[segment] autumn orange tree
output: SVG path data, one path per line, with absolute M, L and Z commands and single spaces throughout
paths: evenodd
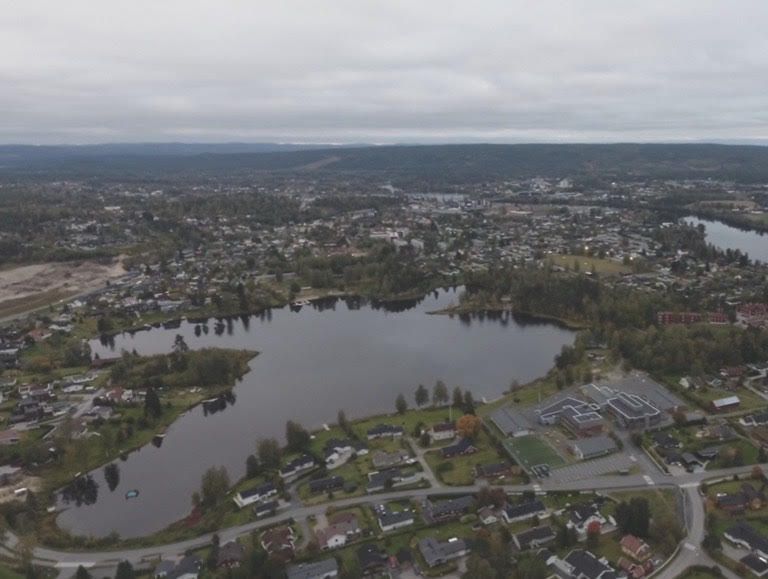
M 456 428 L 459 434 L 463 437 L 472 438 L 476 437 L 480 430 L 481 424 L 481 419 L 473 415 L 468 414 L 462 416 L 457 422 Z

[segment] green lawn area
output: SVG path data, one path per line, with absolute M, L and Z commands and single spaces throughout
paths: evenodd
M 17 573 L 8 567 L 4 565 L 0 565 L 0 579 L 22 579 L 23 576 Z
M 395 414 L 388 414 L 375 416 L 354 422 L 352 426 L 356 434 L 363 440 L 367 440 L 367 431 L 374 426 L 381 424 L 400 426 L 404 428 L 406 436 L 411 436 L 417 425 L 422 424 L 427 428 L 434 424 L 446 421 L 451 414 L 449 407 L 435 408 L 426 406 L 421 409 L 414 408 L 406 411 L 403 415 Z M 455 421 L 463 414 L 455 409 L 452 414 Z M 412 406 L 412 393 L 404 393 L 408 401 Z
M 570 255 L 551 255 L 547 257 L 554 265 L 558 265 L 565 268 L 574 269 L 574 264 L 577 263 L 581 272 L 589 272 L 594 271 L 599 274 L 613 274 L 630 273 L 632 270 L 631 266 L 627 266 L 620 262 L 612 260 L 586 256 Z
M 683 574 L 678 575 L 676 579 L 712 579 L 722 577 L 722 575 L 716 574 L 707 568 L 703 567 L 691 567 L 682 573 Z
M 476 437 L 475 444 L 480 450 L 473 454 L 444 460 L 439 450 L 430 451 L 425 454 L 426 461 L 439 480 L 449 485 L 460 486 L 473 484 L 475 478 L 474 473 L 475 467 L 480 464 L 499 462 L 501 458 L 493 446 L 487 433 L 483 431 Z
M 688 395 L 704 407 L 709 408 L 711 402 L 714 400 L 727 397 L 733 395 L 731 392 L 714 388 L 709 388 L 686 392 Z M 767 404 L 765 400 L 751 391 L 741 387 L 735 394 L 741 401 L 741 405 L 735 410 L 740 411 L 750 411 L 766 407 Z
M 565 462 L 554 449 L 541 439 L 531 435 L 513 438 L 509 438 L 504 441 L 504 445 L 515 458 L 522 467 L 529 469 L 535 465 L 547 464 L 552 468 L 560 466 Z
M 748 441 L 743 439 L 737 439 L 723 444 L 721 452 L 727 453 L 729 448 L 738 450 L 741 453 L 743 465 L 749 465 L 756 464 L 759 452 L 758 448 Z M 707 464 L 707 470 L 712 470 L 729 467 L 734 465 L 728 463 L 726 458 L 719 456 L 714 460 Z

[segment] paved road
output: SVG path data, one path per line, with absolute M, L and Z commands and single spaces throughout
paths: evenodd
M 690 473 L 674 478 L 657 471 L 651 474 L 623 476 L 603 476 L 596 479 L 564 483 L 546 480 L 535 485 L 509 485 L 502 487 L 508 492 L 522 492 L 526 490 L 561 491 L 601 491 L 646 489 L 650 487 L 681 488 L 690 496 L 690 509 L 689 535 L 686 542 L 691 544 L 693 548 L 683 546 L 677 558 L 658 576 L 674 578 L 673 572 L 695 563 L 714 564 L 705 554 L 698 550 L 704 533 L 704 506 L 698 495 L 698 486 L 703 480 L 750 472 L 752 467 L 741 467 L 701 473 Z M 187 550 L 209 545 L 213 534 L 207 534 L 196 538 L 156 547 L 94 552 L 74 552 L 38 547 L 33 552 L 37 563 L 64 569 L 72 569 L 81 564 L 87 567 L 107 567 L 123 560 L 131 561 L 134 565 L 141 566 L 159 558 L 175 558 L 184 554 Z M 463 487 L 447 487 L 396 491 L 374 495 L 341 499 L 328 503 L 312 506 L 293 505 L 284 512 L 272 517 L 221 530 L 217 533 L 223 543 L 273 524 L 293 519 L 298 521 L 324 513 L 331 504 L 338 508 L 360 504 L 368 504 L 445 494 L 468 494 L 477 492 L 484 486 L 477 484 Z M 5 549 L 15 549 L 19 538 L 8 532 L 5 543 Z

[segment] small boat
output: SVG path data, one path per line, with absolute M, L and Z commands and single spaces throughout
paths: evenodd
M 139 495 L 139 490 L 135 489 L 133 489 L 126 492 L 125 495 L 126 500 L 138 497 Z

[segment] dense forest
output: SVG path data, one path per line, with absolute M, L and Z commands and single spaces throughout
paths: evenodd
M 724 367 L 765 361 L 768 357 L 768 331 L 730 326 L 697 325 L 659 326 L 656 320 L 657 312 L 668 310 L 685 310 L 689 303 L 661 295 L 622 288 L 611 288 L 585 275 L 564 275 L 544 270 L 502 270 L 473 275 L 467 280 L 465 292 L 462 296 L 462 305 L 468 309 L 509 304 L 516 311 L 548 316 L 589 327 L 593 340 L 603 342 L 633 366 L 653 373 L 671 376 L 691 373 L 697 375 L 717 371 Z
M 169 148 L 165 154 L 142 154 L 136 150 L 105 149 L 93 151 L 71 147 L 54 148 L 42 152 L 19 147 L 0 152 L 3 163 L 0 175 L 41 175 L 45 174 L 103 176 L 171 175 L 189 174 L 230 176 L 260 171 L 379 172 L 411 178 L 428 178 L 435 182 L 456 183 L 501 178 L 558 177 L 562 176 L 641 179 L 654 178 L 682 179 L 686 178 L 719 179 L 753 182 L 768 180 L 768 148 L 756 146 L 732 146 L 708 144 L 530 144 L 508 145 L 477 144 L 471 145 L 388 146 L 299 150 L 271 150 L 263 146 L 257 153 L 244 147 L 217 151 L 200 147 L 197 155 L 192 144 L 176 152 Z

